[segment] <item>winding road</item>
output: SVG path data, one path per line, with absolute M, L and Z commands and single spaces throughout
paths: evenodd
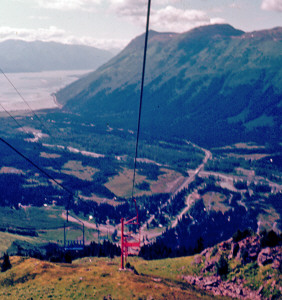
M 96 230 L 98 230 L 101 232 L 110 233 L 108 234 L 113 234 L 117 226 L 113 226 L 109 224 L 99 224 L 97 227 L 97 225 L 81 219 L 76 217 L 72 217 L 71 215 L 68 215 L 68 218 L 69 222 L 76 223 L 82 225 L 83 223 L 85 227 L 88 228 Z M 66 220 L 67 220 L 67 217 L 65 212 L 62 213 L 62 218 Z
M 198 149 L 199 149 L 205 153 L 205 156 L 202 162 L 194 172 L 185 181 L 178 189 L 176 193 L 171 197 L 173 197 L 178 193 L 185 188 L 188 188 L 189 184 L 194 181 L 199 172 L 203 170 L 205 165 L 208 161 L 208 160 L 212 158 L 212 153 L 206 149 L 202 148 L 197 145 L 190 142 L 186 141 L 186 143 L 190 144 L 194 147 Z M 186 205 L 184 209 L 177 215 L 175 220 L 172 222 L 171 226 L 172 228 L 176 227 L 179 221 L 182 217 L 183 215 L 187 213 L 190 208 L 192 203 L 193 203 L 192 199 L 193 193 L 190 193 L 186 200 Z
M 201 164 L 194 170 L 192 171 L 190 176 L 185 179 L 185 180 L 176 190 L 171 196 L 168 200 L 161 208 L 162 209 L 180 192 L 184 189 L 188 188 L 189 184 L 193 182 L 198 174 L 199 174 L 199 172 L 203 170 L 205 165 L 212 156 L 212 153 L 206 149 L 202 148 L 197 145 L 190 142 L 186 141 L 186 143 L 204 152 L 205 156 Z M 192 198 L 192 194 L 191 194 L 187 197 L 186 201 L 186 205 L 184 209 L 177 215 L 175 220 L 172 222 L 171 227 L 176 227 L 179 221 L 185 213 L 187 213 L 190 208 L 192 203 L 193 203 Z M 149 231 L 144 232 L 147 225 L 151 223 L 155 217 L 155 215 L 152 215 L 141 227 L 141 237 L 146 236 L 149 240 L 158 236 L 162 234 L 162 232 L 156 234 L 156 233 L 151 234 Z

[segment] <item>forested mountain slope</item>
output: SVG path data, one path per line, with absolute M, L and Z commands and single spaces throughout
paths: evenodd
M 161 136 L 186 138 L 205 146 L 209 146 L 250 140 L 258 142 L 277 142 L 280 138 L 282 95 L 282 55 L 282 28 L 246 33 L 235 29 L 229 25 L 212 25 L 197 28 L 183 34 L 150 32 L 149 38 L 142 118 L 142 130 L 154 136 Z M 94 122 L 127 128 L 135 130 L 137 121 L 143 53 L 144 35 L 136 38 L 118 55 L 87 77 L 74 83 L 58 93 L 58 100 L 71 110 Z

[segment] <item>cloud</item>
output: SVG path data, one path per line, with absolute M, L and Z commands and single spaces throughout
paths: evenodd
M 54 26 L 50 26 L 49 28 L 27 29 L 23 28 L 13 28 L 5 26 L 4 27 L 0 27 L 0 41 L 6 40 L 9 39 L 23 39 L 29 41 L 40 40 L 47 41 L 61 38 L 65 35 L 65 31 Z
M 116 13 L 118 15 L 135 17 L 136 16 L 146 16 L 148 3 L 146 2 L 148 1 L 140 0 L 107 0 L 109 1 L 110 9 Z M 159 6 L 164 7 L 170 4 L 172 4 L 182 1 L 180 0 L 153 0 L 151 6 L 151 7 L 155 7 Z
M 122 16 L 128 16 L 132 17 L 139 16 L 137 17 L 146 15 L 147 7 L 146 2 L 143 1 L 145 0 L 110 0 L 110 9 L 116 14 Z
M 226 24 L 227 22 L 225 19 L 221 18 L 211 18 L 210 20 L 210 24 Z
M 228 6 L 231 8 L 237 9 L 241 9 L 243 7 L 239 4 L 234 2 Z
M 39 6 L 45 8 L 49 9 L 66 10 L 74 10 L 78 9 L 85 10 L 94 10 L 97 5 L 101 4 L 101 0 L 36 0 Z
M 109 50 L 116 49 L 122 49 L 129 43 L 129 39 L 96 39 L 92 37 L 88 36 L 83 36 L 79 37 L 75 36 L 68 36 L 63 39 L 63 43 L 70 44 L 76 44 L 90 46 L 95 47 L 101 49 Z
M 265 10 L 272 10 L 282 12 L 282 1 L 280 0 L 263 0 L 261 6 L 262 9 Z
M 168 7 L 152 12 L 151 21 L 151 28 L 155 29 L 159 31 L 168 31 L 183 32 L 195 27 L 203 25 L 211 24 L 211 20 L 205 12 L 200 10 L 182 10 L 171 6 L 166 6 Z
M 37 15 L 39 16 L 35 16 L 31 15 L 33 16 L 29 16 L 29 19 L 34 20 L 49 20 L 50 18 L 46 16 L 41 16 Z
M 108 50 L 115 49 L 120 49 L 124 48 L 129 41 L 126 39 L 96 39 L 92 37 L 88 36 L 76 36 L 67 34 L 67 32 L 54 26 L 50 26 L 49 28 L 29 29 L 22 28 L 0 27 L 0 42 L 11 39 L 18 39 L 28 41 L 33 41 L 38 40 L 47 42 L 51 41 L 68 44 L 75 44 L 91 46 L 99 48 Z
M 193 28 L 198 26 L 219 23 L 224 23 L 225 20 L 218 18 L 211 19 L 205 11 L 190 9 L 192 10 L 184 9 L 180 9 L 170 5 L 159 8 L 155 5 L 151 10 L 150 21 L 150 28 L 159 31 L 167 31 L 182 32 L 187 31 Z M 136 25 L 145 26 L 147 7 L 146 3 L 142 0 L 111 0 L 111 8 L 117 15 L 122 16 Z M 178 2 L 176 0 L 156 0 L 155 4 L 172 3 Z

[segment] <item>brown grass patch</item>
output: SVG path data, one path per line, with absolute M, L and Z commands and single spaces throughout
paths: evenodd
M 203 197 L 204 203 L 208 211 L 209 210 L 213 210 L 217 212 L 220 211 L 223 213 L 224 213 L 230 209 L 230 207 L 223 202 L 228 198 L 226 196 L 220 193 L 216 192 L 207 192 Z
M 74 176 L 82 180 L 92 181 L 92 177 L 95 173 L 99 171 L 98 169 L 88 166 L 83 166 L 81 161 L 68 161 L 63 167 L 61 172 L 66 174 Z
M 61 155 L 53 153 L 51 153 L 41 152 L 40 155 L 41 157 L 46 158 L 60 158 L 61 156 Z

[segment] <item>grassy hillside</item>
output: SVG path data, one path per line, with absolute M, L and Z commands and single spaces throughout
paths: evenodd
M 51 298 L 56 299 L 196 299 L 228 299 L 226 298 L 217 298 L 202 292 L 183 282 L 175 272 L 167 276 L 169 270 L 170 264 L 166 264 L 162 272 L 157 270 L 155 275 L 147 266 L 143 264 L 142 273 L 138 275 L 131 271 L 119 271 L 119 258 L 113 260 L 101 258 L 97 259 L 91 258 L 82 259 L 75 261 L 72 265 L 51 263 L 29 258 L 15 257 L 11 257 L 12 268 L 4 273 L 0 273 L 0 298 L 4 300 L 9 299 L 47 299 Z M 185 263 L 189 262 L 189 258 L 183 259 L 181 263 Z
M 0 232 L 0 255 L 6 252 L 13 242 L 18 240 L 21 241 L 26 241 L 30 243 L 35 243 L 39 241 L 37 238 L 31 237 L 22 236 L 22 235 L 11 234 L 7 232 Z
M 281 238 L 273 232 L 264 233 L 257 235 L 248 230 L 238 232 L 230 239 L 205 250 L 194 256 L 171 258 L 147 261 L 137 257 L 129 257 L 126 270 L 120 271 L 120 258 L 116 257 L 112 259 L 108 258 L 85 257 L 74 261 L 70 264 L 48 262 L 26 257 L 10 257 L 12 268 L 5 272 L 0 273 L 0 299 L 46 299 L 50 298 L 59 299 L 191 299 L 229 299 L 233 298 L 248 299 L 281 299 L 282 289 L 282 282 L 281 269 L 282 265 L 281 250 Z

